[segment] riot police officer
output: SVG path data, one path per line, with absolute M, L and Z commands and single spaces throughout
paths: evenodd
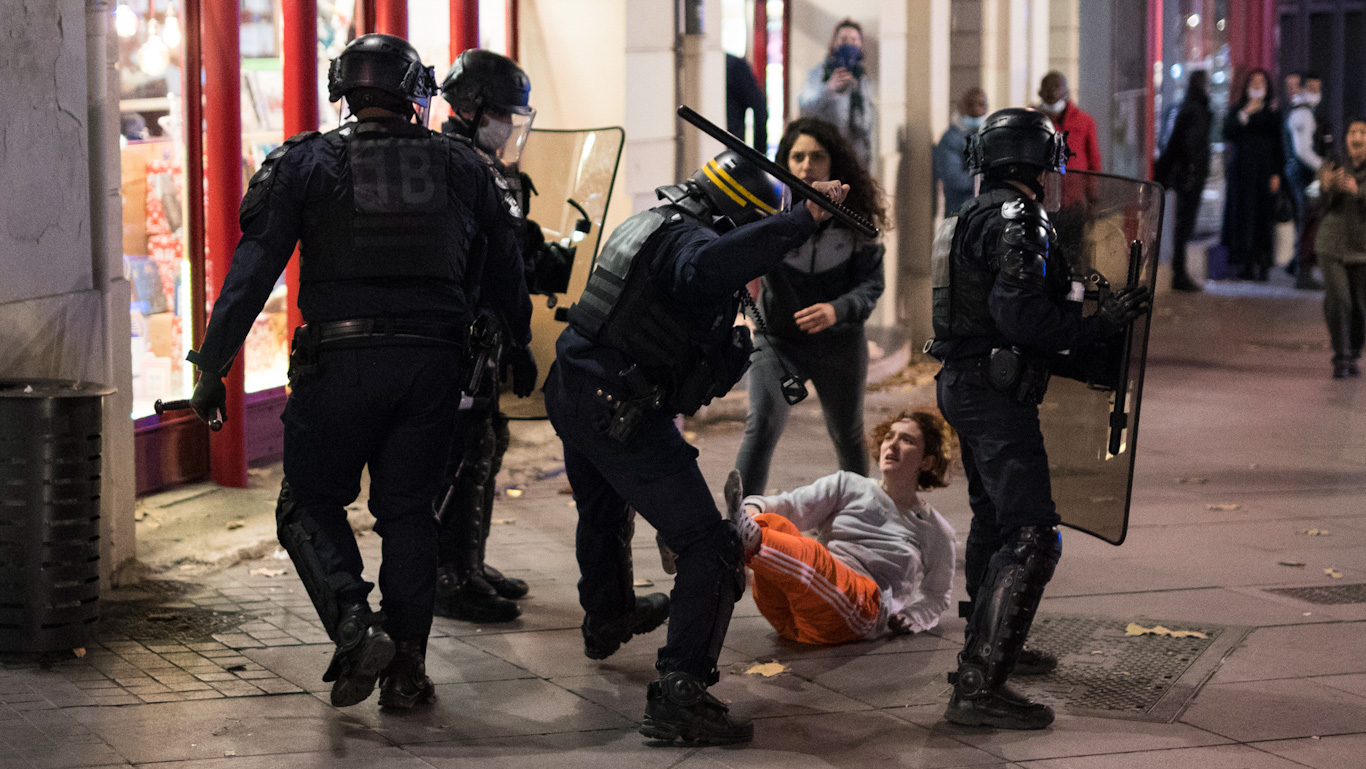
M 936 385 L 940 409 L 959 435 L 973 516 L 964 560 L 971 610 L 946 718 L 954 723 L 1014 729 L 1044 728 L 1054 720 L 1051 709 L 1016 692 L 1005 683 L 1016 666 L 1037 607 L 1062 551 L 1038 409 L 1053 366 L 1064 351 L 1077 351 L 1114 336 L 1151 308 L 1147 287 L 1127 286 L 1108 296 L 1093 315 L 1083 317 L 1067 299 L 1072 277 L 1042 203 L 1044 172 L 1064 172 L 1068 152 L 1065 138 L 1040 111 L 1012 108 L 993 113 L 969 142 L 969 170 L 981 176 L 980 193 L 941 226 L 934 247 L 933 325 L 935 337 L 929 352 L 944 363 Z
M 519 395 L 529 393 L 535 386 L 535 367 L 528 369 L 520 350 L 506 340 L 505 322 L 493 308 L 480 306 L 479 331 L 471 341 L 480 348 L 467 351 L 467 359 L 483 370 L 467 378 L 467 397 L 463 399 L 459 427 L 446 472 L 447 488 L 439 507 L 440 537 L 436 614 L 477 623 L 514 621 L 521 613 L 514 600 L 528 593 L 526 581 L 504 575 L 483 560 L 496 496 L 495 480 L 510 442 L 508 418 L 499 411 L 499 378 L 507 363 L 514 379 L 513 388 Z M 539 225 L 527 218 L 531 184 L 516 166 L 536 111 L 529 105 L 530 79 L 514 61 L 491 51 L 470 48 L 457 57 L 440 88 L 453 111 L 441 132 L 470 141 L 493 173 L 513 225 L 513 238 L 520 246 L 529 283 L 543 239 Z
M 556 355 L 545 386 L 547 414 L 564 444 L 566 469 L 579 511 L 576 541 L 585 654 L 602 660 L 635 634 L 649 631 L 669 617 L 668 638 L 655 663 L 660 677 L 649 685 L 642 734 L 662 742 L 742 743 L 752 739 L 753 724 L 729 717 L 726 706 L 705 690 L 719 678 L 716 664 L 734 604 L 744 587 L 743 547 L 733 523 L 722 518 L 696 463 L 697 452 L 674 426 L 674 414 L 689 414 L 730 389 L 746 369 L 752 347 L 747 328 L 733 325 L 745 285 L 781 262 L 784 254 L 808 240 L 827 213 L 809 203 L 784 214 L 774 180 L 729 150 L 712 160 L 682 184 L 658 189 L 663 204 L 629 218 L 611 234 L 556 346 Z M 630 554 L 632 521 L 628 505 L 650 522 L 677 558 L 673 595 L 634 596 Z M 831 198 L 841 199 L 849 187 L 831 181 L 820 186 Z
M 434 697 L 433 683 L 425 674 L 425 651 L 432 615 L 436 562 L 436 532 L 431 510 L 458 400 L 460 353 L 471 318 L 471 290 L 505 314 L 515 340 L 529 343 L 530 304 L 504 209 L 489 172 L 468 144 L 431 131 L 423 123 L 430 98 L 437 93 L 434 74 L 402 38 L 373 33 L 352 41 L 332 63 L 328 76 L 330 99 L 344 99 L 355 120 L 325 134 L 311 132 L 294 136 L 269 155 L 251 181 L 239 212 L 243 232 L 200 348 L 188 357 L 202 372 L 191 402 L 202 419 L 222 410 L 226 395 L 221 381 L 297 243 L 300 247 L 300 308 L 306 324 L 296 329 L 290 361 L 291 394 L 283 414 L 285 482 L 277 509 L 278 535 L 337 649 L 323 679 L 332 682 L 331 702 L 339 707 L 366 700 L 380 679 L 380 706 L 407 708 Z M 383 612 L 372 612 L 367 596 L 373 586 L 362 578 L 362 560 L 344 509 L 357 497 L 362 469 L 369 467 L 369 504 L 385 555 L 379 573 Z M 483 267 L 467 264 L 472 241 L 483 236 L 488 242 Z

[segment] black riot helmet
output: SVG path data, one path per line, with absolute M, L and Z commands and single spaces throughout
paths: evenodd
M 406 41 L 396 36 L 375 33 L 363 35 L 350 42 L 330 65 L 328 73 L 328 93 L 330 102 L 347 97 L 347 106 L 353 113 L 366 106 L 376 106 L 400 112 L 410 103 L 415 105 L 419 121 L 425 125 L 431 98 L 439 93 L 432 67 L 424 66 L 416 49 Z
M 1065 172 L 1067 159 L 1074 154 L 1067 147 L 1066 134 L 1058 132 L 1050 119 L 1043 112 L 1030 108 L 1005 108 L 987 117 L 979 131 L 969 137 L 966 153 L 970 174 L 983 174 L 987 179 L 1013 180 L 1027 184 L 1041 195 L 1038 177 L 1041 171 Z
M 531 82 L 526 73 L 510 58 L 483 49 L 468 49 L 457 56 L 441 85 L 442 95 L 457 115 L 458 121 L 466 126 L 465 135 L 482 149 L 495 155 L 506 164 L 516 163 L 528 135 L 536 112 L 529 104 Z
M 718 215 L 726 217 L 737 226 L 750 223 L 777 212 L 783 205 L 780 183 L 767 173 L 735 152 L 728 150 L 709 160 L 688 180 L 700 189 Z

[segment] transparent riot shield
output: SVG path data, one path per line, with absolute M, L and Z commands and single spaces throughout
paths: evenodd
M 1049 459 L 1053 495 L 1064 524 L 1116 545 L 1123 543 L 1127 528 L 1150 317 L 1145 315 L 1119 336 L 1088 349 L 1069 352 L 1056 368 L 1039 414 Z M 1089 316 L 1108 293 L 1132 282 L 1155 288 L 1163 210 L 1163 191 L 1159 185 L 1127 178 L 1081 172 L 1047 176 L 1045 204 L 1072 272 L 1071 306 Z
M 566 323 L 558 318 L 585 286 L 602 237 L 602 230 L 624 141 L 624 130 L 617 127 L 583 130 L 532 130 L 521 156 L 520 169 L 530 177 L 537 191 L 530 203 L 529 218 L 540 225 L 547 244 L 542 255 L 561 264 L 564 274 L 558 281 L 553 276 L 557 269 L 550 269 L 549 293 L 533 294 L 532 347 L 542 378 L 531 397 L 521 399 L 505 394 L 499 403 L 504 413 L 515 419 L 538 419 L 546 416 L 541 388 L 555 355 L 555 343 Z

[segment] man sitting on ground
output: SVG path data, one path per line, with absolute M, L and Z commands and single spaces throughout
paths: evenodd
M 810 644 L 836 644 L 876 637 L 889 630 L 895 634 L 921 632 L 934 628 L 951 602 L 955 559 L 954 531 L 948 522 L 918 496 L 918 490 L 945 487 L 953 442 L 952 430 L 940 415 L 925 411 L 902 412 L 874 429 L 871 442 L 883 477 L 880 481 L 841 471 L 783 495 L 746 497 L 740 505 L 739 476 L 733 471 L 726 485 L 727 500 L 745 544 L 747 565 L 754 570 L 754 599 L 760 611 L 783 638 Z M 799 532 L 814 529 L 819 537 L 812 539 Z

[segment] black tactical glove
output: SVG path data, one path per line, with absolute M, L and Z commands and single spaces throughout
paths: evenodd
M 226 410 L 227 390 L 220 376 L 207 372 L 202 372 L 190 399 L 190 403 L 198 418 L 207 423 L 211 422 L 216 419 L 226 422 Z
M 1100 331 L 1101 337 L 1109 337 L 1122 331 L 1137 318 L 1151 311 L 1152 294 L 1146 286 L 1136 285 L 1126 285 L 1105 298 L 1095 315 Z
M 538 369 L 533 355 L 529 346 L 524 346 L 510 351 L 505 361 L 505 365 L 511 369 L 512 391 L 518 397 L 527 397 L 533 392 L 538 380 Z

